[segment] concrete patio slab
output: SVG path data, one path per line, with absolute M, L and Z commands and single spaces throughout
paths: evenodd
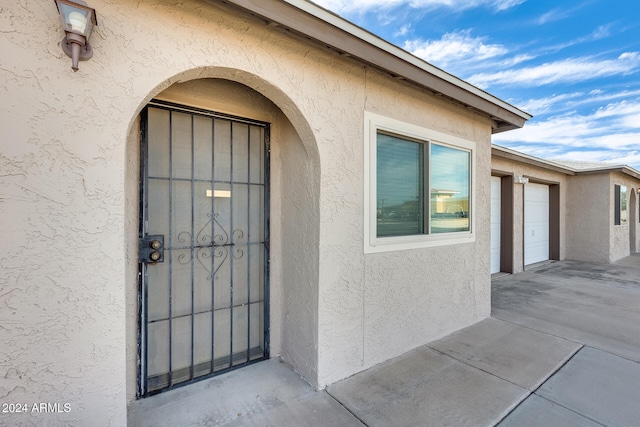
M 614 263 L 614 265 L 619 266 L 627 266 L 635 268 L 637 272 L 637 270 L 640 265 L 640 252 L 638 252 L 631 254 L 632 255 L 620 259 Z
M 640 422 L 640 364 L 596 349 L 586 347 L 581 350 L 555 375 L 550 379 L 538 390 L 536 394 L 607 426 L 628 427 L 637 427 Z
M 536 395 L 533 395 L 528 398 L 496 427 L 545 427 L 549 426 L 558 427 L 601 427 L 603 426 L 576 413 Z
M 255 412 L 249 415 L 237 418 L 233 421 L 226 423 L 223 427 L 282 427 L 289 426 L 293 427 L 304 426 L 349 427 L 361 427 L 365 426 L 357 418 L 350 414 L 334 399 L 322 390 L 314 395 L 307 395 L 301 397 L 267 409 L 261 412 Z M 209 426 L 218 424 L 205 424 Z
M 128 425 L 137 427 L 154 426 L 195 426 L 297 426 L 304 425 L 361 427 L 362 423 L 324 391 L 315 391 L 296 373 L 287 365 L 275 359 L 259 363 L 181 388 L 133 402 L 128 410 Z
M 579 344 L 497 319 L 489 318 L 427 345 L 429 347 L 446 354 L 458 360 L 532 391 L 536 390 L 538 386 L 554 373 L 581 348 Z
M 529 394 L 528 390 L 498 378 L 426 347 L 422 347 L 330 386 L 328 392 L 368 426 L 443 426 L 470 427 L 493 426 Z
M 603 265 L 565 261 L 547 264 L 514 276 L 493 278 L 493 317 L 332 385 L 325 391 L 316 391 L 286 364 L 274 359 L 131 403 L 127 423 L 132 426 L 361 426 L 445 426 L 554 427 L 637 426 L 640 417 L 640 314 L 640 257 L 632 257 L 614 265 Z
M 494 279 L 492 283 L 492 317 L 517 324 L 613 353 L 632 360 L 640 361 L 640 278 L 638 267 L 632 264 L 608 265 L 566 261 L 549 264 L 517 275 Z

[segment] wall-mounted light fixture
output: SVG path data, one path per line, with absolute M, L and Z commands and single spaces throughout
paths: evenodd
M 55 0 L 56 5 L 60 14 L 63 28 L 66 34 L 61 43 L 63 51 L 72 59 L 72 68 L 74 72 L 78 70 L 78 60 L 89 60 L 93 55 L 93 50 L 88 40 L 94 25 L 97 25 L 95 10 L 91 8 L 82 0 Z
M 516 183 L 521 184 L 528 184 L 529 182 L 529 178 L 527 177 L 522 176 L 518 176 L 516 179 Z

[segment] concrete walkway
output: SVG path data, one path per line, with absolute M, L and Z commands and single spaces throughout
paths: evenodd
M 133 403 L 129 412 L 129 426 L 415 426 L 496 426 L 500 427 L 555 426 L 608 426 L 613 427 L 640 426 L 640 256 L 631 256 L 614 265 L 602 265 L 569 261 L 551 262 L 515 276 L 507 275 L 493 279 L 492 317 L 335 384 L 322 391 L 314 391 L 284 363 L 271 360 Z

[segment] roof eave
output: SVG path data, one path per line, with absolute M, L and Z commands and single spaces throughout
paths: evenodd
M 549 161 L 545 160 L 503 147 L 492 144 L 492 156 L 494 156 L 517 162 L 526 164 L 562 173 L 568 175 L 574 175 L 577 173 L 574 169 Z
M 604 174 L 605 173 L 620 173 L 625 174 L 640 180 L 640 171 L 637 170 L 627 165 L 614 165 L 600 167 L 580 169 L 566 165 L 528 155 L 508 148 L 492 144 L 492 156 L 498 157 L 555 171 L 570 175 Z
M 576 174 L 587 174 L 610 173 L 620 173 L 628 175 L 636 179 L 640 180 L 640 171 L 628 166 L 624 165 L 615 165 L 615 166 L 599 168 L 584 169 L 576 170 Z
M 493 134 L 522 127 L 532 116 L 476 87 L 438 68 L 317 5 L 305 0 L 225 0 L 225 3 L 234 5 L 264 19 L 267 23 L 281 26 L 292 32 L 336 50 L 340 53 L 379 70 L 462 104 L 471 110 L 476 111 L 491 118 L 495 124 L 492 128 Z M 205 0 L 211 2 L 215 0 Z

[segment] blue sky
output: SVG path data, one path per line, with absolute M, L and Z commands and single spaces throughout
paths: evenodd
M 542 1 L 538 0 L 314 0 L 320 5 L 440 68 L 477 86 L 535 116 L 522 129 L 494 135 L 493 142 L 540 158 L 588 161 L 599 161 L 628 164 L 640 171 L 640 2 L 629 0 Z

